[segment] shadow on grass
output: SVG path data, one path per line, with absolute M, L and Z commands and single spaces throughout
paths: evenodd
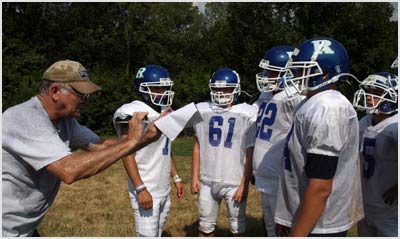
M 262 223 L 262 221 L 256 218 L 252 217 L 247 217 L 246 221 L 246 225 L 247 225 L 246 231 L 243 236 L 248 237 L 262 237 L 266 236 Z M 186 225 L 184 228 L 185 234 L 186 232 L 185 237 L 197 237 L 198 235 L 199 222 L 198 220 L 196 221 L 190 225 Z M 228 227 L 227 229 L 219 228 L 217 223 L 214 236 L 219 237 L 232 237 L 232 234 Z M 164 235 L 164 231 L 162 236 L 172 236 L 170 235 Z

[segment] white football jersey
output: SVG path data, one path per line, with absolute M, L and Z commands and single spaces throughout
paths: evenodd
M 240 185 L 241 179 L 243 175 L 246 158 L 246 149 L 254 146 L 254 142 L 256 127 L 257 107 L 252 106 L 245 103 L 232 106 L 229 110 L 221 111 L 219 114 L 212 110 L 213 105 L 207 102 L 203 102 L 196 105 L 203 119 L 201 123 L 196 124 L 194 127 L 200 148 L 200 180 L 207 182 L 218 182 L 230 185 Z
M 257 125 L 256 138 L 253 159 L 253 169 L 256 180 L 256 189 L 264 193 L 276 194 L 280 176 L 283 170 L 283 165 L 282 161 L 284 142 L 285 138 L 291 127 L 293 119 L 294 109 L 306 96 L 299 95 L 295 97 L 289 98 L 284 91 L 282 91 L 272 96 L 272 99 L 262 101 L 260 105 L 257 120 Z
M 395 114 L 376 125 L 372 127 L 372 115 L 367 115 L 360 120 L 360 129 L 361 145 L 360 149 L 362 172 L 362 182 L 364 209 L 366 216 L 373 217 L 377 219 L 382 218 L 397 218 L 397 204 L 390 206 L 384 203 L 383 194 L 389 189 L 398 184 L 398 114 Z
M 169 181 L 171 162 L 171 143 L 165 135 L 161 135 L 161 137 L 156 141 L 137 151 L 136 152 L 135 157 L 140 176 L 149 191 L 153 197 L 162 197 L 168 195 L 170 190 Z M 146 104 L 140 101 L 134 101 L 130 103 L 122 105 L 115 113 L 113 118 L 115 127 L 118 133 L 119 131 L 119 124 L 114 121 L 119 117 L 124 117 L 127 115 L 133 115 L 134 112 L 148 112 L 147 118 L 149 122 L 153 121 L 158 118 L 160 114 Z M 129 178 L 129 189 L 130 193 L 136 193 L 133 184 Z
M 307 153 L 338 157 L 337 169 L 333 181 L 332 191 L 327 201 L 323 212 L 311 233 L 333 233 L 346 231 L 364 216 L 363 212 L 358 144 L 359 140 L 357 115 L 352 105 L 340 92 L 333 90 L 326 90 L 315 95 L 305 101 L 296 110 L 293 126 L 287 137 L 284 152 L 284 170 L 278 190 L 278 196 L 275 217 L 275 222 L 286 226 L 292 227 L 301 200 L 307 186 L 308 178 L 304 169 L 307 159 Z
M 258 98 L 252 105 L 255 106 L 260 107 L 260 106 L 263 102 L 267 102 L 271 100 L 273 96 L 274 96 L 272 92 L 261 92 Z

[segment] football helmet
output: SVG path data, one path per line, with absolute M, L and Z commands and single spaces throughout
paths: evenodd
M 166 69 L 160 66 L 156 65 L 146 65 L 138 70 L 136 74 L 134 81 L 134 85 L 135 89 L 139 92 L 145 101 L 151 102 L 155 105 L 162 106 L 168 106 L 172 104 L 173 98 L 175 93 L 172 90 L 173 82 L 170 77 L 170 75 Z
M 294 47 L 288 46 L 280 46 L 269 49 L 264 55 L 258 66 L 264 70 L 256 75 L 256 81 L 259 92 L 271 92 L 279 89 L 284 90 L 283 84 L 279 84 L 280 78 L 286 74 L 286 77 L 292 77 L 291 73 L 285 68 L 287 63 L 291 56 L 294 49 Z
M 341 43 L 333 39 L 325 37 L 319 37 L 304 41 L 299 47 L 295 49 L 286 67 L 295 75 L 292 77 L 283 77 L 285 86 L 285 90 L 291 85 L 295 90 L 285 91 L 289 96 L 293 96 L 301 93 L 305 93 L 305 90 L 321 90 L 338 81 L 343 76 L 351 76 L 355 78 L 353 75 L 349 74 L 349 59 L 347 51 Z
M 363 80 L 359 86 L 359 90 L 355 92 L 353 102 L 353 106 L 357 109 L 361 110 L 365 110 L 369 114 L 391 114 L 398 111 L 398 77 L 392 73 L 384 72 L 380 72 L 368 76 L 367 78 Z
M 235 71 L 231 69 L 227 68 L 216 70 L 209 81 L 209 86 L 210 90 L 211 100 L 215 105 L 222 106 L 226 106 L 236 101 L 241 92 L 240 83 L 240 79 L 239 74 Z

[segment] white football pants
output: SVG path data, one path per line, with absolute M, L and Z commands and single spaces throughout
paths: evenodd
M 143 209 L 139 207 L 138 199 L 136 194 L 130 194 L 131 204 L 133 209 L 135 221 L 136 233 L 136 237 L 161 237 L 163 227 L 166 221 L 167 216 L 170 208 L 170 196 L 163 197 L 159 198 L 153 198 L 153 208 L 148 210 Z
M 218 183 L 207 183 L 201 182 L 198 202 L 199 216 L 199 230 L 202 232 L 207 234 L 213 232 L 216 224 L 221 200 L 224 199 L 227 209 L 227 215 L 230 225 L 231 231 L 233 234 L 237 234 L 244 233 L 246 229 L 246 207 L 247 197 L 240 203 L 234 202 L 232 198 L 238 187 L 239 186 L 229 186 Z

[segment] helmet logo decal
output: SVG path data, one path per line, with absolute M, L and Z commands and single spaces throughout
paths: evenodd
M 331 42 L 332 41 L 326 40 L 315 40 L 317 41 L 312 41 L 312 43 L 314 47 L 314 52 L 319 52 L 316 54 L 334 54 L 335 52 L 330 48 Z
M 144 78 L 144 77 L 143 73 L 147 70 L 145 69 L 147 68 L 143 67 L 139 69 L 136 75 L 136 78 Z

